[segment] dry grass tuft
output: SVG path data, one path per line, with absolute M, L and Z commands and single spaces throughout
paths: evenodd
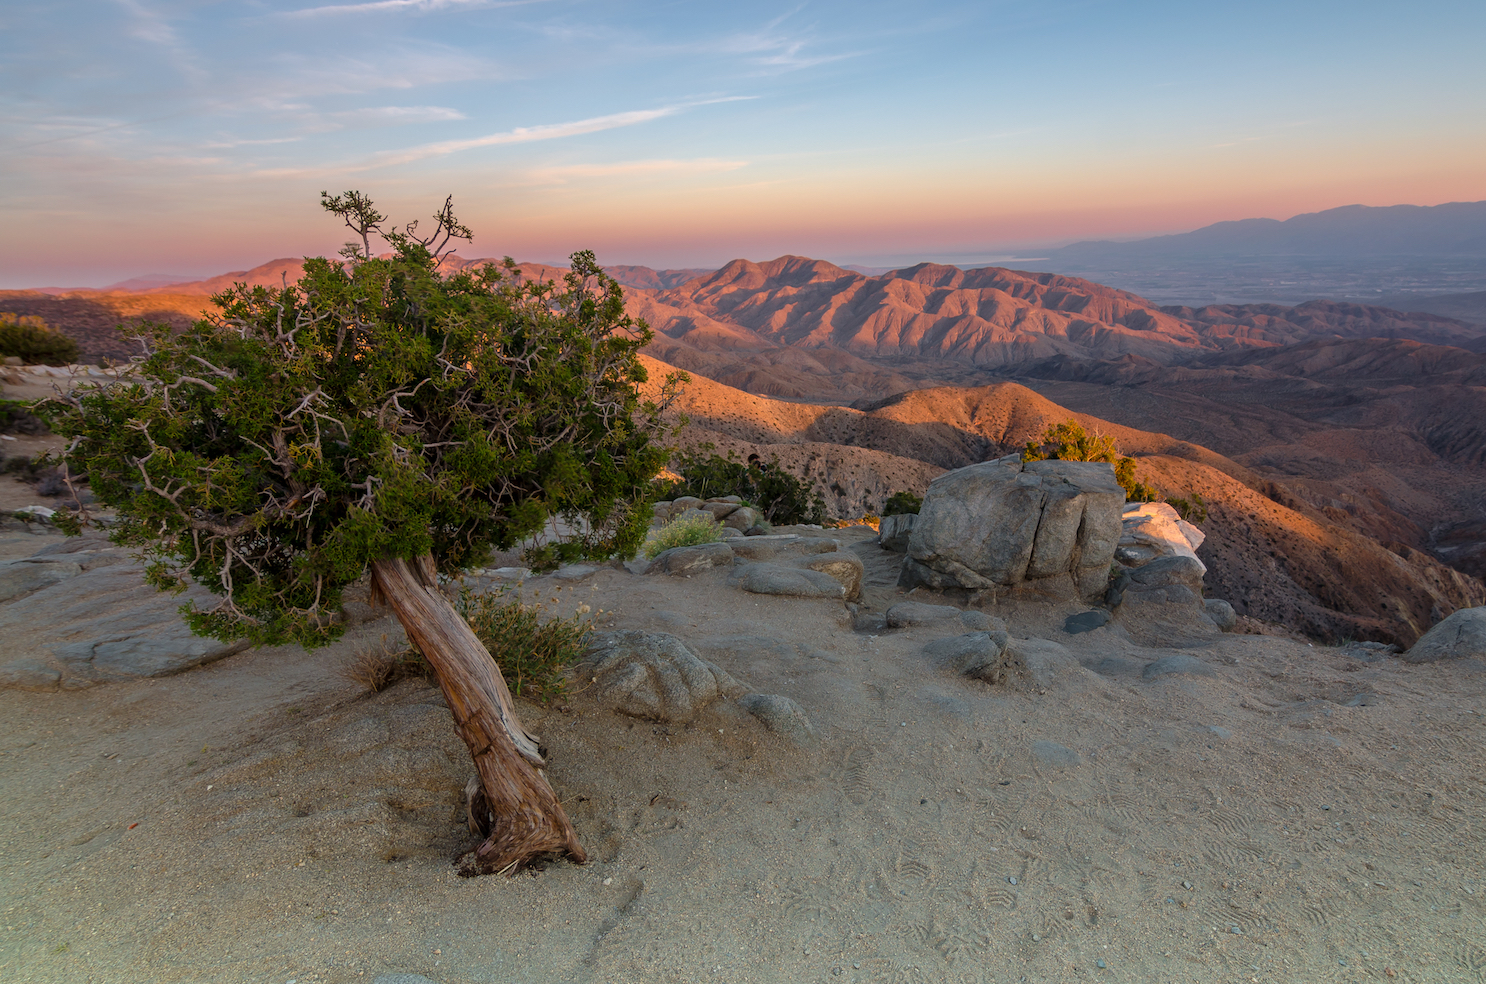
M 420 653 L 411 648 L 396 649 L 388 644 L 384 635 L 381 644 L 357 649 L 341 664 L 340 673 L 342 677 L 373 693 L 381 692 L 401 680 L 413 678 L 432 679 L 432 670 Z

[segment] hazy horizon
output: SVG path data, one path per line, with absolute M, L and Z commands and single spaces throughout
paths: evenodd
M 792 253 L 877 268 L 933 259 L 1031 255 L 1080 239 L 1128 239 L 1188 231 L 1221 220 L 1286 217 L 1346 205 L 1432 204 L 1486 199 L 1486 68 L 1475 54 L 1486 27 L 1486 8 L 1458 2 L 1405 10 L 1389 4 L 1255 4 L 1237 8 L 1074 2 L 1035 5 L 943 3 L 926 12 L 891 4 L 834 2 L 736 7 L 538 0 L 377 0 L 361 3 L 265 0 L 241 8 L 152 0 L 66 1 L 0 13 L 0 179 L 9 235 L 0 246 L 0 286 L 91 286 L 154 273 L 205 277 L 283 256 L 334 253 L 345 237 L 318 205 L 319 191 L 365 190 L 398 222 L 430 215 L 447 193 L 477 236 L 464 253 L 554 260 L 587 247 L 605 263 L 682 269 Z

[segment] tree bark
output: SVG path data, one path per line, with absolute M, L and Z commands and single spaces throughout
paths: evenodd
M 470 796 L 471 824 L 488 835 L 478 848 L 460 859 L 460 873 L 469 875 L 513 870 L 543 854 L 564 854 L 580 864 L 587 858 L 558 799 L 538 767 L 544 764 L 536 744 L 517 718 L 508 688 L 485 646 L 437 586 L 433 558 L 426 554 L 412 560 L 384 559 L 372 563 L 373 587 L 392 608 L 407 633 L 434 669 L 460 735 L 469 747 L 484 796 Z

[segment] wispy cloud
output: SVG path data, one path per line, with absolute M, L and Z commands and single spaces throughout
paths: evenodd
M 697 106 L 753 99 L 751 95 L 699 100 L 651 109 L 630 111 L 569 122 L 522 127 L 474 138 L 436 142 L 379 154 L 366 162 L 318 169 L 274 169 L 255 172 L 260 177 L 295 176 L 330 173 L 356 173 L 409 163 L 485 147 L 519 144 L 572 137 L 635 125 L 674 115 Z
M 299 142 L 304 138 L 297 136 L 257 139 L 245 139 L 210 142 L 202 145 L 204 149 L 230 149 L 249 146 L 263 146 Z
M 343 111 L 327 114 L 331 119 L 349 125 L 393 125 L 464 120 L 468 117 L 464 113 L 454 108 L 435 106 L 380 106 Z
M 462 8 L 499 8 L 521 6 L 544 2 L 548 0 L 372 0 L 372 2 L 324 5 L 285 12 L 284 17 L 309 17 L 386 12 L 430 12 L 443 9 Z
M 437 142 L 381 155 L 367 168 L 389 166 L 446 155 L 477 148 L 559 139 L 635 125 L 674 115 L 693 106 L 748 99 L 753 97 L 725 97 L 643 110 L 630 111 L 562 123 L 523 127 L 475 138 Z
M 704 158 L 691 160 L 662 159 L 595 164 L 566 165 L 543 168 L 533 171 L 532 175 L 540 182 L 559 183 L 571 178 L 578 178 L 662 174 L 727 172 L 748 166 L 749 162 Z
M 199 83 L 207 77 L 196 54 L 183 43 L 172 26 L 163 16 L 137 0 L 116 0 L 114 1 L 130 15 L 131 21 L 128 33 L 137 39 L 159 46 L 168 52 L 176 69 L 194 82 Z

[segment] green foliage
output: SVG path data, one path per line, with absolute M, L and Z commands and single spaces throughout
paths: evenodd
M 1171 497 L 1166 500 L 1178 513 L 1183 519 L 1198 525 L 1208 519 L 1208 513 L 1205 501 L 1199 493 L 1192 491 L 1185 497 Z
M 368 198 L 351 193 L 322 201 L 363 237 L 346 262 L 307 258 L 300 283 L 281 289 L 238 285 L 212 299 L 220 310 L 179 334 L 162 325 L 143 325 L 131 333 L 149 340 L 150 353 L 131 367 L 130 381 L 58 402 L 54 428 L 75 438 L 63 461 L 73 474 L 86 473 L 97 500 L 119 510 L 113 540 L 145 551 L 151 584 L 178 589 L 191 577 L 223 597 L 213 609 L 184 611 L 198 633 L 264 643 L 324 644 L 339 634 L 340 592 L 378 558 L 432 556 L 443 571 L 479 565 L 492 549 L 510 549 L 543 530 L 551 516 L 582 532 L 527 553 L 533 567 L 634 552 L 649 526 L 648 486 L 666 453 L 650 440 L 661 408 L 640 402 L 634 386 L 646 377 L 636 355 L 651 331 L 624 314 L 622 291 L 587 251 L 572 255 L 572 272 L 561 282 L 511 282 L 512 261 L 442 277 L 437 270 L 445 243 L 469 235 L 445 202 L 432 235 L 420 239 L 415 224 L 384 232 Z M 373 231 L 393 246 L 390 259 L 369 258 Z
M 736 495 L 759 510 L 767 521 L 775 525 L 824 524 L 825 498 L 806 481 L 790 473 L 780 465 L 776 456 L 766 464 L 755 456 L 748 462 L 738 462 L 731 452 L 726 458 L 713 453 L 715 445 L 702 444 L 698 450 L 680 455 L 675 469 L 684 479 L 664 487 L 659 494 L 663 500 L 690 494 L 703 499 Z
M 18 357 L 26 364 L 60 366 L 75 363 L 79 355 L 79 347 L 73 339 L 47 326 L 41 317 L 0 312 L 0 357 Z
M 1160 501 L 1161 496 L 1158 490 L 1136 478 L 1136 459 L 1120 454 L 1111 436 L 1100 434 L 1089 434 L 1075 419 L 1048 427 L 1040 441 L 1029 441 L 1022 453 L 1023 461 L 1056 459 L 1060 460 L 1106 462 L 1114 466 L 1116 480 L 1125 489 L 1127 501 L 1136 502 Z
M 645 557 L 652 559 L 663 551 L 676 547 L 715 542 L 720 540 L 720 527 L 716 521 L 702 516 L 693 516 L 673 520 L 660 529 L 644 543 L 643 553 Z
M 503 601 L 499 593 L 474 594 L 466 589 L 455 606 L 490 652 L 513 694 L 544 704 L 564 694 L 564 670 L 583 656 L 590 629 L 587 604 L 577 606 L 573 615 L 565 618 L 546 616 L 546 606 L 540 603 L 524 604 L 518 599 Z
M 882 517 L 900 514 L 917 514 L 922 506 L 922 498 L 910 492 L 901 491 L 893 493 L 886 501 L 881 512 Z

